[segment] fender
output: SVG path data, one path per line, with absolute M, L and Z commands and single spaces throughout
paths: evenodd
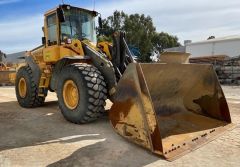
M 56 91 L 57 87 L 57 78 L 58 78 L 60 74 L 62 69 L 67 65 L 75 63 L 87 63 L 91 62 L 91 58 L 87 56 L 68 56 L 61 59 L 62 60 L 57 61 L 53 68 L 52 73 L 51 79 L 50 81 L 49 90 L 53 92 Z
M 116 89 L 117 81 L 115 73 L 115 70 L 113 65 L 111 61 L 110 61 L 105 57 L 103 56 L 106 56 L 102 54 L 93 49 L 89 46 L 87 45 L 83 45 L 86 55 L 89 55 L 87 56 L 91 57 L 92 63 L 101 73 L 103 76 L 107 85 L 108 92 L 110 96 L 110 100 L 114 93 L 115 93 Z
M 32 70 L 34 83 L 35 83 L 38 88 L 39 84 L 41 76 L 41 70 L 37 63 L 35 62 L 32 56 L 26 56 L 25 60 L 28 65 L 30 66 L 31 70 Z

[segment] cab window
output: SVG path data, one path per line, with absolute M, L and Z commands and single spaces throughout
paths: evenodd
M 47 17 L 48 36 L 48 45 L 56 45 L 57 43 L 57 18 L 56 14 L 53 14 Z

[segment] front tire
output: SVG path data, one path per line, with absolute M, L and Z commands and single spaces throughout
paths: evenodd
M 60 109 L 65 119 L 73 123 L 79 124 L 91 122 L 95 120 L 102 115 L 102 111 L 104 110 L 105 102 L 107 98 L 107 93 L 106 84 L 103 77 L 100 72 L 97 68 L 91 65 L 83 63 L 77 63 L 66 66 L 62 69 L 60 77 L 58 81 L 57 93 L 59 104 Z
M 42 97 L 38 96 L 38 88 L 34 81 L 33 76 L 33 74 L 31 68 L 28 66 L 22 66 L 18 71 L 16 77 L 16 82 L 15 87 L 16 95 L 19 105 L 25 108 L 31 108 L 38 107 L 43 105 L 45 100 L 45 97 Z

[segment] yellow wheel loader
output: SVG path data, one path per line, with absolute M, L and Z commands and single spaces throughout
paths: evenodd
M 191 64 L 181 61 L 172 61 L 180 57 L 174 56 L 169 61 L 153 64 L 143 64 L 135 62 L 127 46 L 124 32 L 116 32 L 113 36 L 113 43 L 103 42 L 96 44 L 96 36 L 95 19 L 98 15 L 97 12 L 67 5 L 61 5 L 56 8 L 45 13 L 43 32 L 42 46 L 29 51 L 26 60 L 27 65 L 20 68 L 17 73 L 16 78 L 16 94 L 19 104 L 23 107 L 31 108 L 42 106 L 48 91 L 56 92 L 58 98 L 59 106 L 63 115 L 68 121 L 79 124 L 91 122 L 95 120 L 104 113 L 105 100 L 109 99 L 114 103 L 109 113 L 109 117 L 112 124 L 117 133 L 126 138 L 136 143 L 169 160 L 174 159 L 187 152 L 197 148 L 201 145 L 212 140 L 221 133 L 232 128 L 230 115 L 227 103 L 214 71 L 211 65 L 201 65 Z M 101 28 L 101 20 L 99 16 L 99 24 Z
M 5 63 L 1 62 L 0 63 L 0 86 L 3 85 L 13 85 L 13 83 L 11 79 L 11 76 L 15 76 L 16 72 L 15 68 L 12 66 L 7 66 Z

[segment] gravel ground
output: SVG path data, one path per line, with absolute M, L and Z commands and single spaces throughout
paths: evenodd
M 50 93 L 47 99 L 47 102 L 44 107 L 36 109 L 24 109 L 20 107 L 16 101 L 14 90 L 12 87 L 0 87 L 0 167 L 17 166 L 71 166 L 110 167 L 110 166 L 119 167 L 138 167 L 143 166 L 147 167 L 170 166 L 194 166 L 198 167 L 207 166 L 209 167 L 214 166 L 222 167 L 220 166 L 239 166 L 240 162 L 240 87 L 223 87 L 230 109 L 233 122 L 238 126 L 233 130 L 227 133 L 210 143 L 172 162 L 167 161 L 154 155 L 138 146 L 129 142 L 116 134 L 113 130 L 107 118 L 102 118 L 95 123 L 84 125 L 78 125 L 72 124 L 64 120 L 58 108 L 55 95 Z

